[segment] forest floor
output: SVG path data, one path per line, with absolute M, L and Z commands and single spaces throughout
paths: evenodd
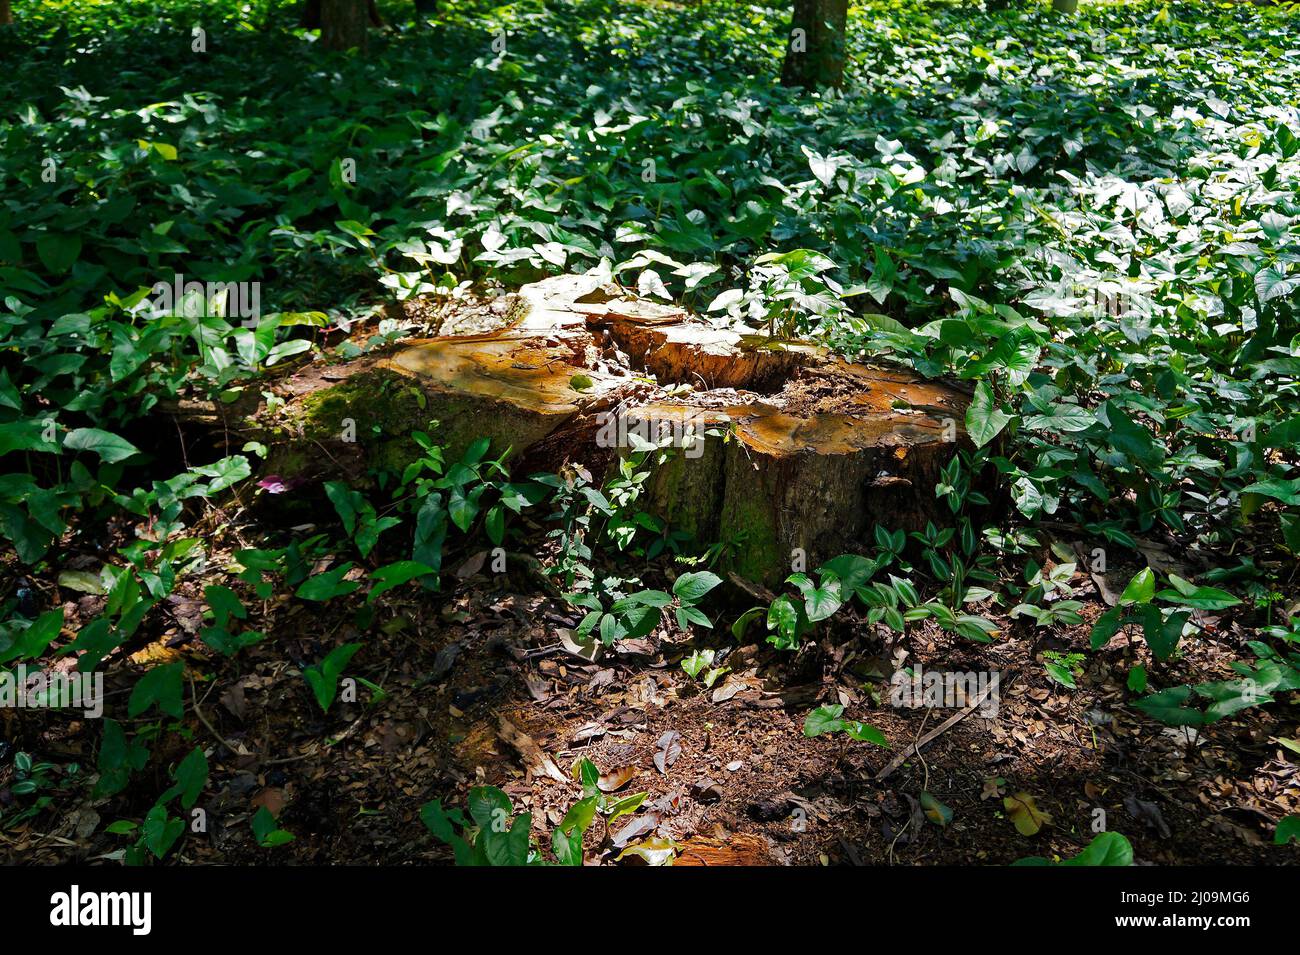
M 1275 741 L 1296 731 L 1297 707 L 1254 708 L 1202 731 L 1166 727 L 1124 708 L 1124 639 L 1091 659 L 1074 692 L 1050 682 L 1040 662 L 1043 643 L 1015 621 L 993 647 L 965 647 L 937 627 L 914 626 L 905 638 L 846 618 L 822 638 L 820 651 L 793 654 L 716 637 L 732 672 L 708 691 L 679 667 L 687 645 L 664 631 L 590 661 L 565 652 L 556 632 L 573 621 L 563 605 L 480 573 L 469 577 L 443 606 L 417 599 L 394 603 L 360 674 L 384 688 L 382 702 L 340 703 L 325 722 L 311 701 L 299 667 L 327 650 L 335 633 L 352 639 L 349 611 L 331 604 L 324 616 L 290 605 L 273 607 L 264 622 L 273 637 L 251 650 L 242 666 L 215 670 L 198 688 L 184 722 L 199 744 L 220 744 L 211 758 L 210 840 L 186 840 L 180 862 L 396 863 L 450 860 L 419 822 L 418 808 L 432 797 L 460 806 L 468 785 L 500 785 L 544 839 L 581 791 L 566 770 L 578 757 L 589 757 L 622 793 L 649 792 L 631 834 L 614 833 L 613 846 L 656 829 L 696 854 L 711 864 L 1005 864 L 1027 855 L 1073 854 L 1089 841 L 1099 808 L 1107 826 L 1130 837 L 1138 862 L 1161 864 L 1278 862 L 1268 838 L 1278 818 L 1300 809 L 1300 780 Z M 874 778 L 899 751 L 959 710 L 891 707 L 888 701 L 893 661 L 944 671 L 996 668 L 1002 682 L 996 716 L 977 708 L 881 782 Z M 103 805 L 70 803 L 0 837 L 3 857 L 45 863 L 93 860 L 120 848 L 111 834 L 78 837 L 109 810 Z M 5 711 L 5 735 L 58 758 L 90 758 L 89 724 L 37 711 Z M 882 730 L 893 745 L 888 750 L 848 739 L 804 739 L 802 719 L 816 703 L 838 701 Z M 1219 678 L 1243 635 L 1223 631 L 1178 662 L 1185 678 Z M 199 600 L 182 596 L 172 605 L 177 624 L 137 656 L 154 660 L 187 652 L 176 645 L 198 626 Z M 1054 821 L 1035 837 L 1020 836 L 1003 810 L 1003 795 L 1026 791 Z M 264 804 L 297 839 L 279 850 L 257 848 L 244 821 Z M 944 828 L 925 821 L 916 800 L 927 790 L 954 811 Z M 681 753 L 662 773 L 653 762 L 664 734 L 676 732 Z M 1053 635 L 1052 645 L 1086 646 L 1087 629 Z

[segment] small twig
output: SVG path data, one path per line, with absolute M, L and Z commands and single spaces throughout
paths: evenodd
M 313 751 L 299 754 L 294 756 L 277 758 L 271 760 L 259 761 L 258 767 L 281 765 L 297 762 L 320 754 L 318 749 Z
M 259 760 L 259 767 L 288 764 L 320 755 L 319 743 L 314 750 L 292 756 L 278 758 L 270 760 Z M 366 718 L 366 713 L 359 716 L 338 736 L 325 745 L 329 747 L 336 746 L 350 738 Z
M 921 724 L 918 730 L 918 738 L 914 742 L 912 747 L 921 763 L 924 771 L 922 790 L 923 793 L 928 790 L 928 765 L 920 751 L 919 746 L 920 746 L 919 739 L 933 710 L 931 708 L 927 708 Z
M 891 865 L 894 863 L 895 855 L 895 846 L 903 834 L 910 827 L 913 817 L 909 812 L 909 817 L 907 821 L 890 842 L 888 849 L 888 858 Z
M 963 709 L 920 738 L 891 761 L 875 778 L 876 783 L 882 781 L 893 773 L 914 753 L 919 756 L 921 748 L 963 719 L 980 706 L 991 693 L 995 685 L 991 681 L 982 693 Z
M 52 840 L 66 846 L 77 848 L 81 848 L 83 844 L 49 833 L 42 833 L 33 830 L 29 833 L 44 839 Z
M 234 755 L 241 755 L 239 750 L 217 731 L 201 710 L 193 677 L 191 674 L 189 678 L 192 696 L 192 709 L 197 718 L 212 735 Z

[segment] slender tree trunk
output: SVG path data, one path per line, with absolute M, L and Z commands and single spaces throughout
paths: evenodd
M 795 0 L 790 33 L 782 74 L 782 85 L 812 89 L 829 86 L 838 87 L 842 84 L 845 60 L 845 38 L 848 0 Z
M 306 0 L 301 12 L 299 25 L 305 29 L 321 29 L 321 0 Z M 367 9 L 371 26 L 380 27 L 384 25 L 377 8 L 376 0 L 367 0 Z
M 327 50 L 346 50 L 361 47 L 367 46 L 367 33 L 370 17 L 366 0 L 320 0 L 320 14 L 321 46 Z
M 0 25 L 7 25 L 13 23 L 13 19 L 11 7 L 11 0 L 0 0 Z

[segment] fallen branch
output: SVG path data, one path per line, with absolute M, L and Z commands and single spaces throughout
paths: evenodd
M 965 707 L 911 745 L 887 764 L 875 778 L 876 783 L 882 781 L 891 775 L 912 755 L 920 755 L 920 749 L 958 723 L 981 705 L 1001 682 L 991 682 L 985 687 L 984 691 Z
M 202 712 L 197 694 L 194 678 L 190 674 L 189 679 L 192 697 L 192 710 L 200 722 L 209 732 L 219 742 L 234 756 L 242 755 L 240 751 L 218 731 Z

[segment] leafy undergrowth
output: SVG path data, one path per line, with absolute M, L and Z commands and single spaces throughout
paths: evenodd
M 999 861 L 1084 848 L 1099 825 L 1128 834 L 1141 861 L 1267 860 L 1298 802 L 1296 564 L 1300 533 L 1297 300 L 1300 248 L 1300 50 L 1293 13 L 1248 5 L 1098 5 L 1067 21 L 1036 6 L 995 13 L 939 4 L 866 2 L 850 18 L 851 79 L 842 97 L 776 87 L 786 11 L 737 4 L 457 4 L 438 24 L 376 33 L 367 55 L 322 55 L 278 6 L 42 5 L 2 33 L 0 251 L 0 530 L 11 544 L 0 665 L 106 671 L 105 721 L 42 708 L 0 710 L 0 819 L 11 854 L 25 858 L 355 860 L 447 857 L 419 822 L 454 844 L 471 785 L 502 785 L 546 840 L 585 799 L 587 858 L 687 859 L 689 841 L 747 834 L 789 861 Z M 668 449 L 639 448 L 617 474 L 508 475 L 488 446 L 446 462 L 432 421 L 416 464 L 357 485 L 296 486 L 262 470 L 265 445 L 185 432 L 175 411 L 194 401 L 274 403 L 279 369 L 373 352 L 541 274 L 590 269 L 774 337 L 819 339 L 845 355 L 971 381 L 966 447 L 934 490 L 952 521 L 908 534 L 882 527 L 859 553 L 796 572 L 782 593 L 754 595 L 723 581 L 729 556 L 746 541 L 693 541 L 638 506 L 647 472 Z M 918 670 L 1003 674 L 999 714 L 967 717 L 877 784 L 871 777 L 951 712 L 888 705 L 896 674 Z M 647 798 L 619 815 L 619 794 L 644 790 Z M 609 779 L 583 783 L 582 755 Z

